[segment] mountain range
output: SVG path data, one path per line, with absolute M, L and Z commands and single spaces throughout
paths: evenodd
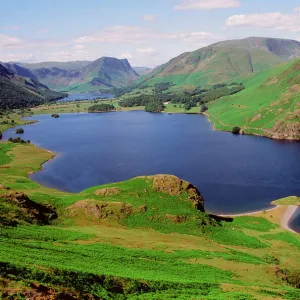
M 102 57 L 92 62 L 87 61 L 63 62 L 46 62 L 33 64 L 11 63 L 6 63 L 5 66 L 11 71 L 21 76 L 29 77 L 39 81 L 54 90 L 59 91 L 75 92 L 76 91 L 93 91 L 103 89 L 110 89 L 118 87 L 124 87 L 128 85 L 133 81 L 139 77 L 138 73 L 132 68 L 127 59 L 118 59 L 110 57 Z
M 127 59 L 120 59 L 109 57 L 102 57 L 94 61 L 53 62 L 27 63 L 12 62 L 3 64 L 7 69 L 17 75 L 38 81 L 56 91 L 75 92 L 83 92 L 126 87 L 132 84 L 146 84 L 151 86 L 158 83 L 172 82 L 178 88 L 183 88 L 187 89 L 235 80 L 239 80 L 250 74 L 262 71 L 300 56 L 300 42 L 292 40 L 269 38 L 250 37 L 245 39 L 219 42 L 192 52 L 184 53 L 164 64 L 153 69 L 142 67 L 132 67 Z
M 268 38 L 263 38 L 252 37 L 244 39 L 220 42 L 191 52 L 184 53 L 164 64 L 156 68 L 141 81 L 149 85 L 166 82 L 171 82 L 178 87 L 191 88 L 236 80 L 246 75 L 265 70 L 271 67 L 296 58 L 300 56 L 300 42 L 292 40 Z
M 19 71 L 23 73 L 25 77 L 16 74 L 16 73 L 9 70 L 4 66 L 0 63 L 0 110 L 3 109 L 21 108 L 35 106 L 52 100 L 56 100 L 64 97 L 65 94 L 57 92 L 51 90 L 46 86 L 34 78 L 30 78 L 29 74 L 27 69 L 20 68 L 16 67 Z

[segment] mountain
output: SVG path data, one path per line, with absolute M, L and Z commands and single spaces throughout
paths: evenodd
M 144 67 L 133 67 L 134 71 L 140 75 L 140 76 L 148 74 L 152 71 L 152 68 Z
M 87 61 L 67 62 L 46 62 L 34 64 L 22 64 L 18 63 L 14 64 L 6 64 L 9 70 L 15 70 L 20 75 L 19 70 L 23 75 L 25 69 L 33 75 L 29 76 L 38 80 L 42 83 L 55 90 L 60 91 L 70 91 L 74 92 L 85 91 L 90 91 L 102 89 L 108 89 L 124 87 L 140 76 L 134 70 L 126 59 L 119 59 L 108 57 L 103 57 L 91 62 Z M 19 66 L 18 69 L 15 65 Z
M 10 109 L 19 108 L 30 107 L 44 103 L 52 100 L 56 100 L 64 97 L 66 95 L 51 90 L 46 86 L 41 83 L 35 79 L 20 76 L 11 71 L 7 69 L 4 65 L 0 64 L 0 109 Z M 16 68 L 19 72 L 24 74 L 28 74 L 26 70 L 21 67 L 16 66 Z
M 184 53 L 164 64 L 154 69 L 145 79 L 141 79 L 140 82 L 150 85 L 158 83 L 172 82 L 178 87 L 191 88 L 225 82 L 233 80 L 238 80 L 244 75 L 262 71 L 288 60 L 295 58 L 300 57 L 300 42 L 291 40 L 267 38 L 258 38 L 253 37 L 245 39 L 221 42 L 190 52 Z
M 57 68 L 69 71 L 75 70 L 83 67 L 92 62 L 90 61 L 73 61 L 65 62 L 47 61 L 49 62 L 31 63 L 16 63 L 19 65 L 26 68 L 31 70 L 35 69 L 48 68 Z
M 228 96 L 209 104 L 208 114 L 216 129 L 232 131 L 233 126 L 238 126 L 245 132 L 251 134 L 256 134 L 281 139 L 289 139 L 300 140 L 300 58 L 289 63 L 281 65 L 255 75 L 244 81 L 245 89 L 236 95 Z

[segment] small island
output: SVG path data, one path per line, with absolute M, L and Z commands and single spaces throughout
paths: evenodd
M 108 104 L 103 103 L 99 104 L 96 104 L 88 108 L 88 112 L 91 113 L 108 112 L 116 111 L 116 110 L 113 104 Z
M 24 129 L 23 128 L 19 128 L 16 130 L 16 134 L 24 134 Z

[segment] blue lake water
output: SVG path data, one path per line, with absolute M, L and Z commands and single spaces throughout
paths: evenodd
M 60 100 L 61 101 L 67 101 L 65 102 L 80 100 L 91 100 L 98 99 L 111 98 L 115 97 L 111 94 L 104 93 L 98 92 L 87 92 L 85 93 L 72 93 L 67 95 L 69 96 L 65 98 Z
M 57 153 L 57 157 L 44 165 L 43 171 L 33 174 L 30 178 L 44 185 L 71 192 L 78 192 L 91 186 L 120 181 L 138 176 L 163 173 L 176 175 L 195 184 L 204 198 L 206 210 L 215 213 L 238 213 L 270 208 L 270 201 L 290 195 L 300 196 L 300 142 L 278 141 L 260 137 L 236 135 L 213 130 L 205 116 L 177 114 L 153 114 L 140 111 L 130 112 L 87 114 L 61 114 L 59 119 L 51 118 L 48 114 L 31 118 L 41 121 L 32 125 L 24 126 L 25 132 L 22 138 Z M 15 136 L 15 128 L 4 132 L 4 139 Z

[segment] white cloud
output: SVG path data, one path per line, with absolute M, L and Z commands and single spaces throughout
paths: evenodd
M 85 46 L 80 44 L 79 45 L 75 45 L 75 49 L 80 50 L 84 50 L 85 48 Z
M 0 61 L 10 61 L 27 62 L 35 62 L 36 60 L 35 56 L 31 53 L 8 53 L 6 54 L 0 54 Z
M 120 56 L 120 58 L 125 59 L 132 59 L 133 57 L 132 53 L 128 52 L 129 53 L 122 53 Z
M 63 61 L 82 60 L 90 60 L 90 58 L 91 58 L 87 52 L 82 50 L 77 50 L 79 51 L 59 51 L 50 53 L 46 53 L 47 57 L 47 60 L 52 61 Z
M 228 8 L 232 8 L 239 7 L 241 3 L 240 4 L 240 0 L 180 0 L 180 4 L 174 6 L 174 10 L 204 10 L 211 9 Z
M 157 19 L 155 15 L 144 15 L 143 18 L 144 21 L 149 22 L 153 22 Z
M 0 34 L 0 48 L 11 48 L 16 47 L 22 45 L 22 40 L 18 38 L 6 35 Z
M 143 54 L 151 54 L 156 52 L 156 49 L 154 48 L 138 48 L 137 51 L 138 53 Z
M 233 15 L 227 19 L 226 24 L 228 26 L 239 26 L 256 27 L 272 29 L 281 30 L 287 30 L 293 32 L 300 32 L 300 18 L 297 12 L 289 14 L 283 14 L 279 12 L 275 12 L 273 13 L 249 14 Z
M 183 41 L 191 43 L 195 42 L 196 43 L 207 43 L 215 41 L 220 38 L 212 33 L 199 31 L 200 32 L 159 32 L 139 27 L 117 26 L 105 28 L 97 34 L 92 35 L 88 36 L 84 36 L 77 39 L 74 42 L 78 44 L 99 43 L 118 43 L 131 44 L 135 43 L 139 44 L 148 42 L 150 40 L 165 40 L 176 40 Z
M 300 7 L 296 7 L 295 9 L 294 7 L 294 12 L 299 13 L 300 13 Z

